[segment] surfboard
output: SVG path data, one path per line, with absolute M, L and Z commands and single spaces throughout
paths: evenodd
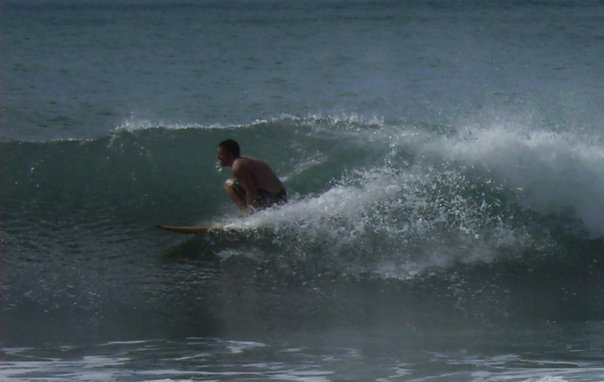
M 223 233 L 234 232 L 236 229 L 218 225 L 210 225 L 188 226 L 166 225 L 157 225 L 157 228 L 168 231 L 173 232 L 185 234 L 191 234 L 214 233 Z

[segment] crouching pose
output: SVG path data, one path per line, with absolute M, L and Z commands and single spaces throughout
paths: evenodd
M 267 208 L 276 204 L 281 204 L 287 202 L 287 197 L 285 187 L 269 166 L 264 161 L 257 159 L 240 155 L 240 148 L 238 143 L 231 139 L 220 142 L 218 146 L 218 160 L 222 166 L 231 168 L 234 179 L 230 179 L 225 182 L 225 190 L 230 199 L 246 213 L 252 213 L 259 209 Z

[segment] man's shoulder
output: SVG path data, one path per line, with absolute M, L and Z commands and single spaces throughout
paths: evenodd
M 235 160 L 232 165 L 232 171 L 236 172 L 239 171 L 248 171 L 253 165 L 255 161 L 253 158 L 245 157 L 240 157 Z
M 239 157 L 234 161 L 233 166 L 237 166 L 238 167 L 242 166 L 244 167 L 249 166 L 253 166 L 257 164 L 262 164 L 265 162 L 261 160 L 256 158 L 250 157 Z

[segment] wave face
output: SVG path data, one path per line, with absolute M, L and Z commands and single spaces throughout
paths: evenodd
M 200 313 L 195 307 L 207 309 L 207 300 L 219 298 L 211 293 L 198 301 L 177 293 L 192 289 L 190 268 L 178 268 L 184 263 L 204 264 L 203 279 L 213 285 L 225 277 L 241 277 L 238 268 L 250 262 L 262 272 L 260 291 L 270 286 L 345 283 L 391 286 L 408 297 L 422 295 L 437 306 L 445 301 L 456 313 L 461 303 L 464 316 L 484 318 L 486 306 L 496 320 L 513 315 L 529 320 L 602 319 L 604 312 L 604 145 L 601 140 L 570 133 L 499 125 L 458 128 L 396 124 L 350 116 L 281 117 L 239 126 L 199 126 L 167 125 L 129 121 L 110 136 L 92 140 L 2 143 L 2 245 L 4 254 L 3 301 L 5 324 L 12 328 L 22 325 L 43 328 L 62 317 L 83 331 L 98 326 L 113 334 L 116 319 L 131 331 L 136 320 L 132 316 L 147 312 L 154 325 L 176 304 L 181 315 L 179 328 Z M 217 169 L 215 155 L 217 142 L 228 137 L 238 138 L 245 154 L 264 158 L 285 181 L 291 200 L 287 205 L 242 218 L 223 194 L 222 184 L 228 174 Z M 154 224 L 189 224 L 222 223 L 241 230 L 236 236 L 192 238 L 158 232 Z M 166 273 L 171 264 L 178 269 Z

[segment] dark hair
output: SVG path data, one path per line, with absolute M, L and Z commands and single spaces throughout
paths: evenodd
M 219 143 L 219 147 L 224 149 L 232 153 L 237 159 L 240 155 L 240 147 L 238 143 L 234 140 L 232 139 L 228 139 Z

